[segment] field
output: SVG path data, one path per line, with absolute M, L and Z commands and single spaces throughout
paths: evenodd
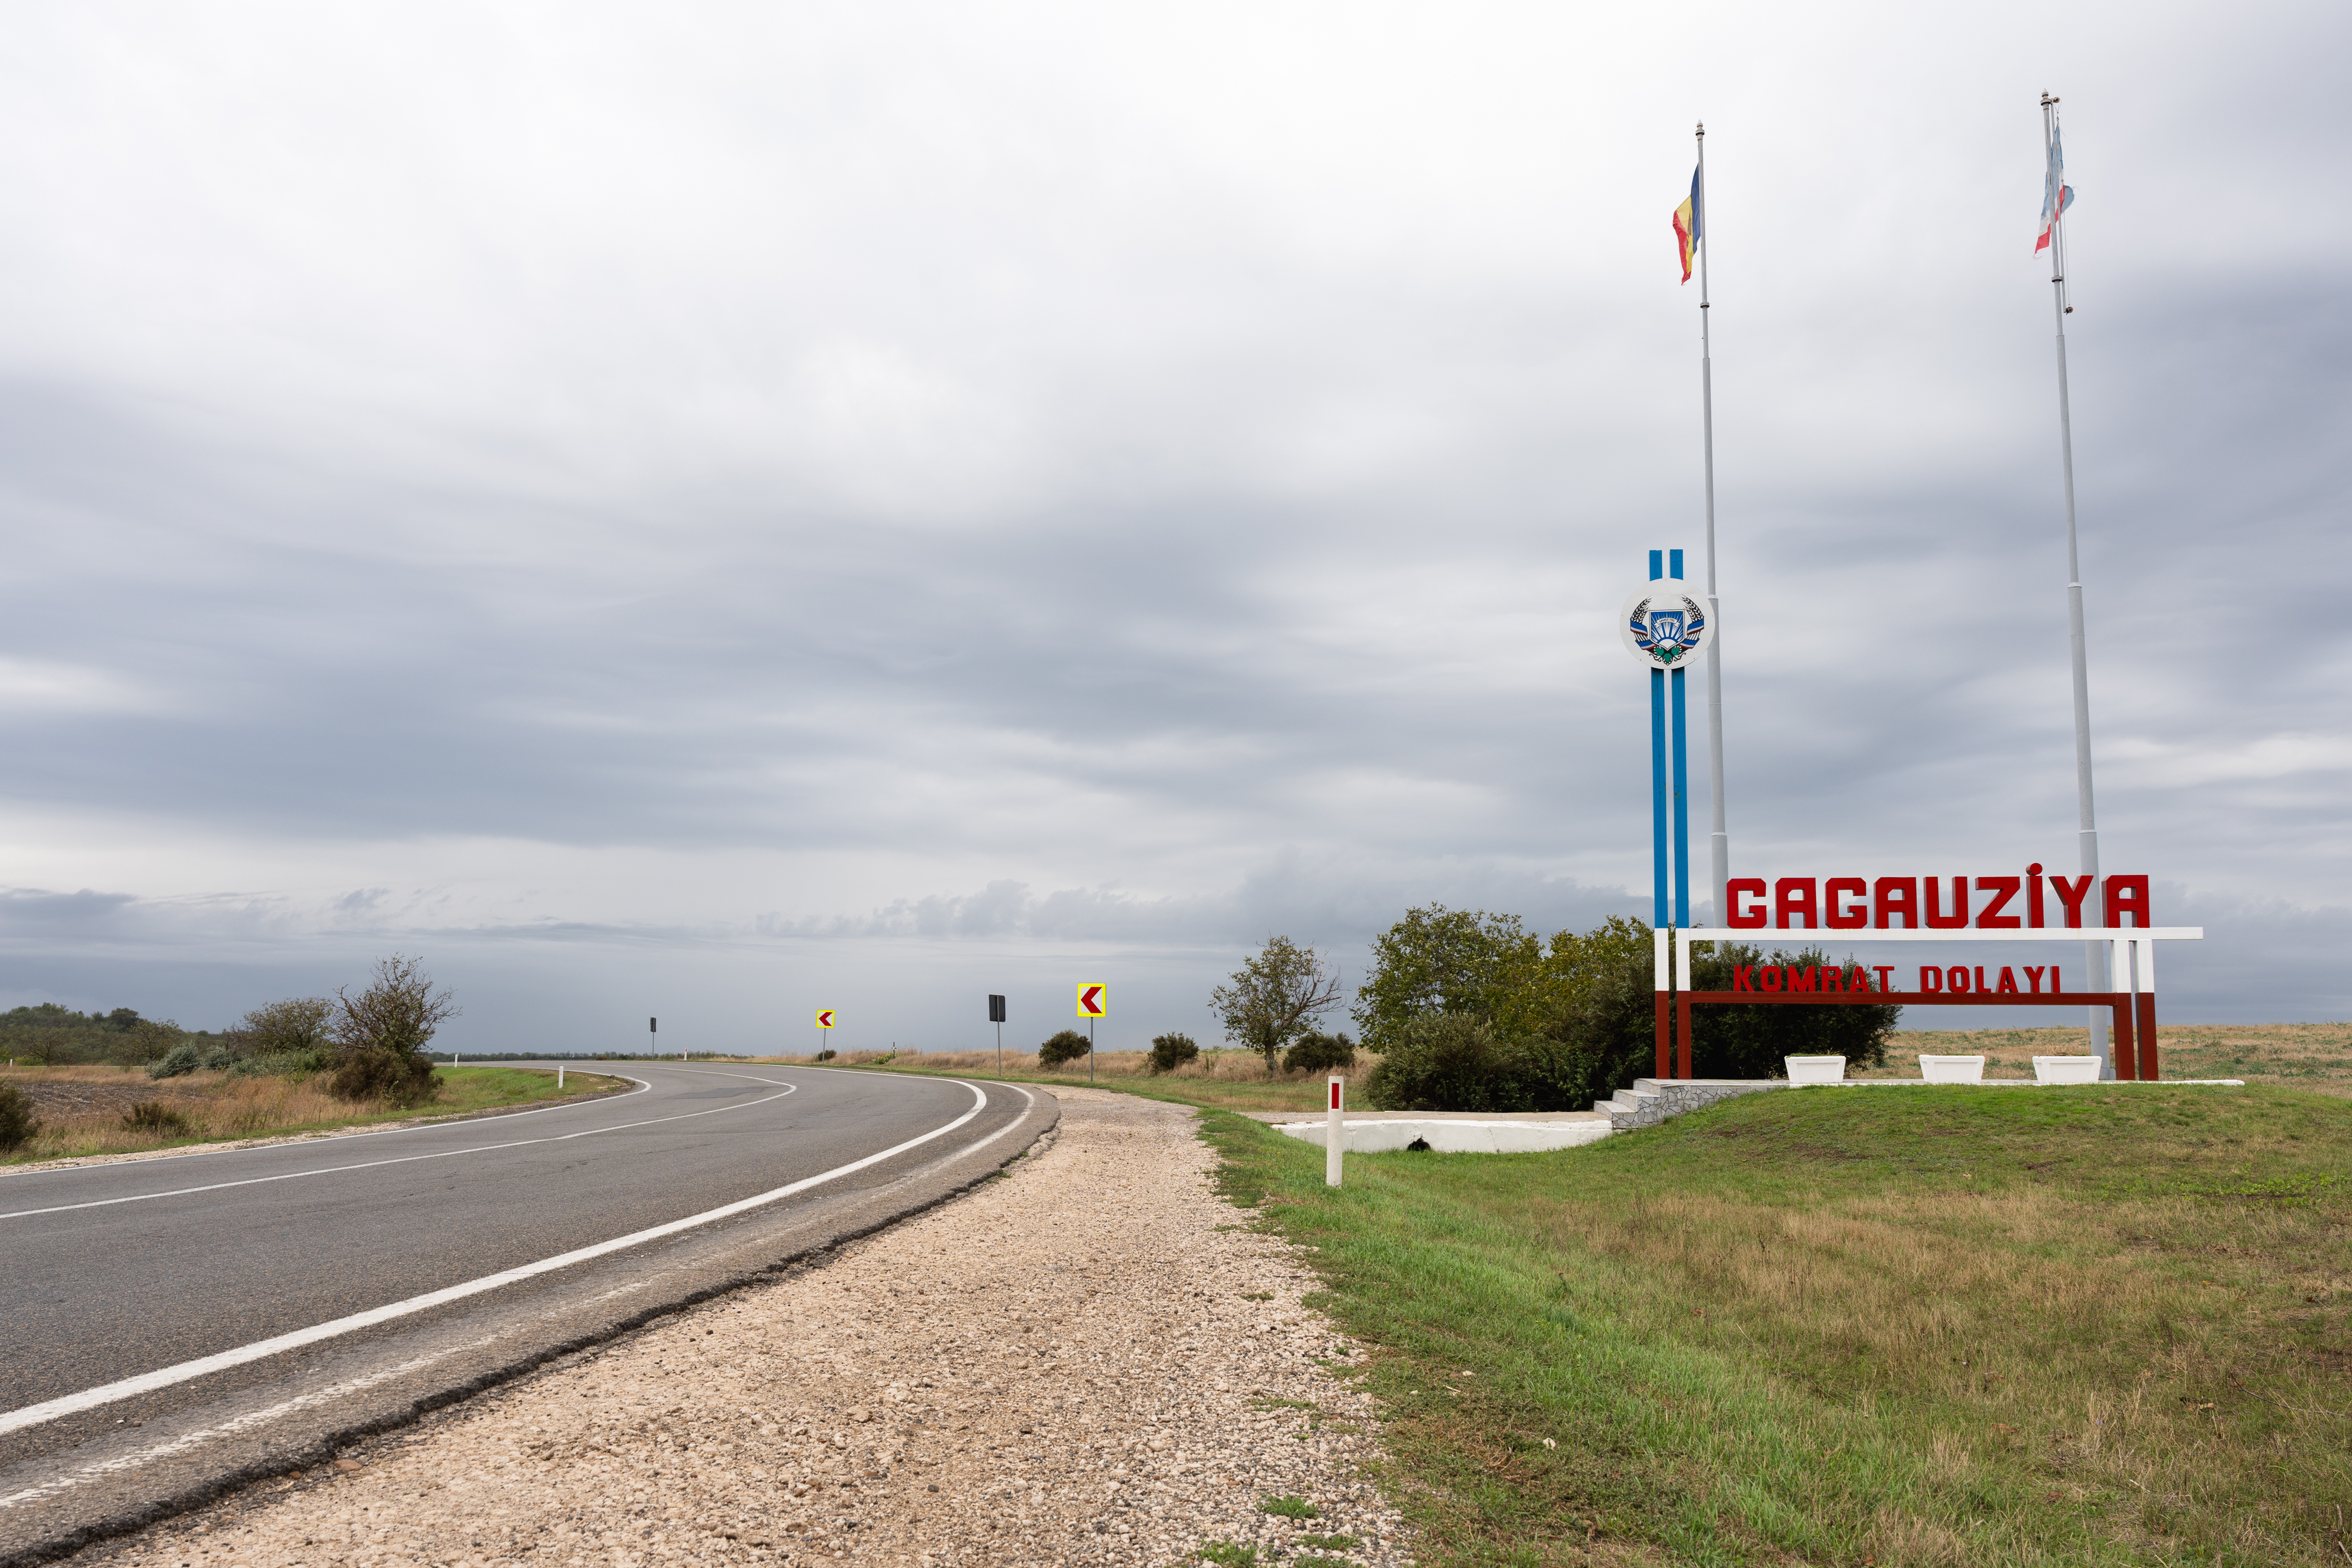
M 2224 1078 L 2352 1095 L 2352 1024 L 2279 1024 L 2254 1026 L 2174 1026 L 2158 1022 L 2160 1070 L 2166 1079 Z M 2032 1055 L 2078 1053 L 2085 1050 L 2085 1030 L 2074 1029 L 1898 1031 L 1887 1071 L 1855 1076 L 1917 1077 L 1917 1053 L 1988 1054 L 1987 1075 L 2032 1077 Z
M 373 1102 L 346 1102 L 327 1094 L 322 1076 L 299 1081 L 276 1077 L 228 1079 L 219 1072 L 202 1072 L 152 1082 L 142 1069 L 93 1065 L 48 1068 L 0 1068 L 0 1080 L 31 1097 L 43 1128 L 29 1144 L 0 1156 L 0 1166 L 100 1154 L 121 1153 L 500 1109 L 559 1097 L 552 1073 L 492 1067 L 440 1068 L 443 1087 L 436 1102 L 413 1110 L 394 1109 Z M 562 1097 L 604 1092 L 623 1086 L 617 1079 L 572 1070 Z M 127 1126 L 124 1118 L 142 1102 L 160 1104 L 165 1118 L 143 1127 Z
M 1385 1348 L 1368 1376 L 1391 1408 L 1399 1494 L 1428 1530 L 1431 1563 L 2344 1563 L 2352 1541 L 2352 1103 L 2319 1094 L 2263 1087 L 2160 1092 L 2087 1086 L 2021 1093 L 1955 1088 L 1752 1096 L 1558 1155 L 1356 1155 L 1338 1193 L 1322 1186 L 1322 1153 L 1235 1116 L 1210 1117 L 1232 1195 L 1318 1252 L 1335 1318 Z

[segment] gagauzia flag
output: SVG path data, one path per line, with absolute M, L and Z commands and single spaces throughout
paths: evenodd
M 1678 243 L 1683 282 L 1686 284 L 1692 276 L 1695 256 L 1702 236 L 1700 173 L 1695 171 L 1690 195 L 1675 211 L 1672 222 Z
M 2045 176 L 2045 196 L 2035 249 L 2037 255 L 2051 245 L 2058 221 L 2074 200 L 2074 192 L 2064 183 L 2061 139 L 2057 128 L 2053 124 L 2048 152 L 2048 164 Z

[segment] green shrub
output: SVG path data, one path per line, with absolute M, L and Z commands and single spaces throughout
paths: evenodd
M 835 1060 L 838 1053 L 830 1047 L 820 1051 L 813 1059 L 818 1062 L 824 1062 Z
M 312 1049 L 245 1057 L 232 1062 L 226 1070 L 226 1076 L 230 1079 L 275 1076 L 298 1077 L 327 1070 L 333 1065 L 331 1049 L 320 1047 Z
M 1149 1061 L 1149 1071 L 1155 1074 L 1169 1072 L 1188 1062 L 1197 1060 L 1200 1055 L 1200 1047 L 1188 1034 L 1171 1031 L 1155 1037 L 1151 1041 Z
M 1365 1095 L 1374 1108 L 1391 1110 L 1520 1112 L 1589 1109 L 1592 1102 L 1615 1091 L 1600 1086 L 1611 1079 L 1614 1062 L 1582 1046 L 1542 1037 L 1502 1038 L 1475 1018 L 1458 1014 L 1427 1014 L 1391 1030 L 1390 1048 L 1367 1082 Z
M 41 1124 L 34 1115 L 31 1099 L 13 1085 L 0 1084 L 0 1152 L 10 1152 L 31 1141 L 38 1134 Z
M 1885 1066 L 1888 1040 L 1902 1012 L 1898 1004 L 1764 1005 L 1700 1006 L 1693 1009 L 1693 1040 L 1696 1076 L 1758 1079 L 1784 1076 L 1787 1054 L 1843 1055 L 1852 1068 Z M 1821 948 L 1766 953 L 1749 945 L 1722 944 L 1715 952 L 1695 951 L 1693 989 L 1731 991 L 1735 967 L 1836 967 Z M 1654 1004 L 1643 1001 L 1642 1033 L 1654 1040 Z
M 1282 1061 L 1284 1071 L 1319 1073 L 1353 1066 L 1358 1047 L 1344 1032 L 1328 1033 L 1317 1031 L 1303 1036 L 1285 1052 Z
M 121 1118 L 121 1125 L 127 1130 L 166 1135 L 184 1135 L 192 1131 L 191 1124 L 182 1113 L 160 1102 L 151 1101 L 135 1103 Z
M 151 1080 L 164 1080 L 199 1071 L 222 1071 L 235 1066 L 238 1059 L 233 1048 L 219 1040 L 184 1040 L 149 1066 L 147 1071 Z
M 1039 1047 L 1038 1056 L 1041 1068 L 1049 1070 L 1085 1057 L 1090 1053 L 1092 1047 L 1087 1037 L 1073 1030 L 1066 1029 L 1050 1038 Z
M 394 1107 L 409 1108 L 432 1100 L 438 1092 L 441 1082 L 433 1062 L 420 1052 L 378 1048 L 342 1051 L 329 1087 L 332 1094 L 348 1101 L 379 1100 Z

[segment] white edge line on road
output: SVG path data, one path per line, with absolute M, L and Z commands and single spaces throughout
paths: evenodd
M 974 1092 L 975 1104 L 958 1118 L 930 1132 L 821 1174 L 698 1214 L 425 1294 L 0 1415 L 0 1435 L 199 1377 L 425 1311 L 754 1209 L 891 1158 L 952 1132 L 973 1120 L 986 1106 L 986 1092 L 965 1081 L 949 1080 Z
M 537 1138 L 356 1163 L 116 1197 L 0 1213 L 0 1220 L 152 1200 L 386 1166 L 561 1142 L 755 1107 L 796 1092 L 796 1086 L 785 1085 L 783 1092 L 737 1104 Z
M 320 1406 L 468 1351 L 480 1349 L 496 1343 L 495 1336 L 447 1347 L 258 1409 L 240 1414 L 216 1425 L 179 1435 L 159 1444 L 95 1464 L 49 1481 L 0 1497 L 0 1511 L 41 1500 L 193 1450 L 209 1441 L 257 1428 L 284 1416 Z M 1020 1124 L 1018 1119 L 961 1151 L 968 1155 L 1005 1135 Z M 592 1299 L 604 1300 L 642 1291 L 649 1281 L 636 1281 Z M 1024 1113 L 1034 1106 L 1035 1096 L 1019 1083 L 1008 1084 L 1024 1097 Z

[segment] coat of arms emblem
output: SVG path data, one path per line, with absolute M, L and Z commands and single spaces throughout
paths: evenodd
M 1685 661 L 1685 656 L 1702 645 L 1707 624 L 1700 605 L 1693 599 L 1680 594 L 1655 594 L 1640 597 L 1632 607 L 1625 628 L 1632 643 L 1656 668 L 1673 667 Z

